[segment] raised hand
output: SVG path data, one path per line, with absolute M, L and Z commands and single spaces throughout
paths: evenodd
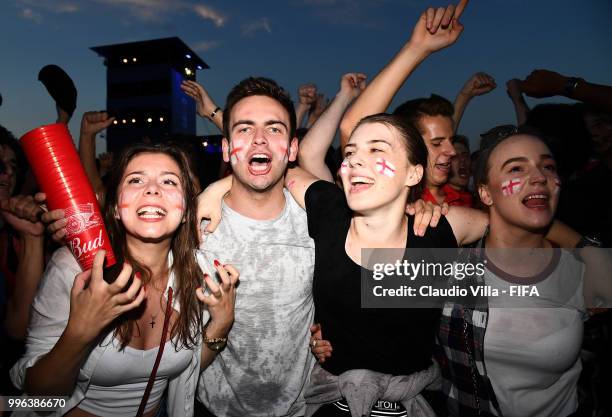
M 444 48 L 452 44 L 458 39 L 464 28 L 459 19 L 469 0 L 460 0 L 457 6 L 450 4 L 446 8 L 440 7 L 436 9 L 430 7 L 421 15 L 413 30 L 412 36 L 409 43 L 413 46 L 421 50 L 426 53 L 431 53 Z
M 309 125 L 312 125 L 318 118 L 325 110 L 329 104 L 329 99 L 326 98 L 324 94 L 317 94 L 316 100 L 314 105 L 315 106 L 311 107 L 309 118 Z
M 520 88 L 522 92 L 529 96 L 537 98 L 542 98 L 557 95 L 563 95 L 567 78 L 564 76 L 556 72 L 547 70 L 534 70 L 524 81 L 520 82 Z
M 365 90 L 366 86 L 366 82 L 367 76 L 362 73 L 348 73 L 344 75 L 341 78 L 339 95 L 347 96 L 351 99 L 355 99 Z
M 511 79 L 506 82 L 506 90 L 509 97 L 514 100 L 522 97 L 521 85 L 522 81 L 518 79 L 514 78 L 516 79 Z
M 76 276 L 72 289 L 70 299 L 70 314 L 67 326 L 67 330 L 71 335 L 84 343 L 92 343 L 109 324 L 122 314 L 139 306 L 145 298 L 145 290 L 142 286 L 142 282 L 137 272 L 130 286 L 125 290 L 132 272 L 131 266 L 125 262 L 121 272 L 115 282 L 108 284 L 103 278 L 103 267 L 105 254 L 105 250 L 99 250 L 95 256 L 92 269 L 81 273 Z
M 300 86 L 298 89 L 299 104 L 305 106 L 309 108 L 314 104 L 317 98 L 317 88 L 315 84 L 311 83 L 307 83 Z
M 43 224 L 40 220 L 40 216 L 44 211 L 32 196 L 19 195 L 6 200 L 0 201 L 0 214 L 11 227 L 19 233 L 23 235 L 38 237 L 43 235 L 45 228 Z
M 485 94 L 491 91 L 497 87 L 494 78 L 487 74 L 483 72 L 478 72 L 471 77 L 465 84 L 462 89 L 460 93 L 465 95 L 471 98 L 477 96 Z
M 188 80 L 182 81 L 181 89 L 196 102 L 196 110 L 199 115 L 204 118 L 210 118 L 211 115 L 215 110 L 217 106 L 213 101 L 203 86 L 194 81 Z
M 109 117 L 107 112 L 103 112 L 93 111 L 84 113 L 82 118 L 81 125 L 81 136 L 94 136 L 111 125 L 115 119 L 114 117 Z

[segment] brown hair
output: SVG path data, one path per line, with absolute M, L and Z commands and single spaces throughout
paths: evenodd
M 362 125 L 370 123 L 379 123 L 396 130 L 401 138 L 405 149 L 406 149 L 408 161 L 413 165 L 421 165 L 423 168 L 423 177 L 419 183 L 411 187 L 408 197 L 408 202 L 413 202 L 419 199 L 424 191 L 426 176 L 426 170 L 428 159 L 428 152 L 424 141 L 420 133 L 413 125 L 403 118 L 396 115 L 392 115 L 383 113 L 368 116 L 360 120 L 353 131 Z
M 223 133 L 226 139 L 230 140 L 230 115 L 233 108 L 239 101 L 247 97 L 254 96 L 264 96 L 272 98 L 281 104 L 288 113 L 290 122 L 289 131 L 289 139 L 295 138 L 296 124 L 296 117 L 293 103 L 288 93 L 274 81 L 270 79 L 262 77 L 250 77 L 243 80 L 235 86 L 232 89 L 228 95 L 225 108 L 223 114 Z
M 177 335 L 176 348 L 179 344 L 187 348 L 195 345 L 195 336 L 193 329 L 202 329 L 201 306 L 195 295 L 196 288 L 201 285 L 202 273 L 196 261 L 194 252 L 198 245 L 198 232 L 196 227 L 197 197 L 199 191 L 187 157 L 183 151 L 175 145 L 163 144 L 134 144 L 124 149 L 119 157 L 115 159 L 110 173 L 104 211 L 105 222 L 114 252 L 118 259 L 128 261 L 132 266 L 134 272 L 141 272 L 143 284 L 147 284 L 151 278 L 151 269 L 137 261 L 127 248 L 125 227 L 116 216 L 116 211 L 118 204 L 118 193 L 124 173 L 130 161 L 136 156 L 144 153 L 161 154 L 167 155 L 177 163 L 180 171 L 180 179 L 185 197 L 184 222 L 179 225 L 172 238 L 171 247 L 173 258 L 172 271 L 175 277 L 176 289 L 175 298 L 180 302 L 180 311 L 178 319 L 172 327 L 170 334 Z M 134 329 L 137 325 L 133 311 L 121 315 L 115 322 L 115 334 L 120 336 L 122 344 L 121 349 L 128 345 L 134 333 Z
M 402 104 L 395 109 L 393 114 L 406 119 L 421 131 L 420 122 L 422 117 L 427 116 L 442 116 L 452 119 L 454 113 L 454 109 L 453 105 L 450 101 L 443 97 L 432 93 L 429 98 L 420 98 L 408 101 Z

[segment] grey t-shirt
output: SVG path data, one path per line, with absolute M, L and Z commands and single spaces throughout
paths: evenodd
M 303 395 L 314 361 L 308 347 L 310 326 L 314 318 L 314 307 L 312 295 L 312 284 L 314 265 L 314 243 L 308 234 L 306 214 L 285 189 L 286 204 L 279 217 L 272 220 L 256 220 L 245 217 L 223 204 L 221 223 L 215 232 L 204 237 L 198 256 L 198 262 L 204 271 L 212 272 L 214 258 L 225 264 L 233 264 L 240 272 L 240 282 L 237 291 L 235 321 L 229 335 L 228 345 L 201 375 L 198 388 L 198 399 L 216 416 L 303 416 L 305 409 Z

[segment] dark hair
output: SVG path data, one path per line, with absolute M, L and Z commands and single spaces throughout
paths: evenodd
M 279 102 L 285 109 L 288 113 L 290 123 L 289 130 L 289 139 L 295 138 L 296 124 L 296 117 L 293 103 L 288 93 L 274 81 L 270 79 L 261 77 L 250 77 L 243 80 L 235 86 L 232 89 L 228 95 L 223 115 L 223 133 L 226 139 L 230 140 L 230 115 L 233 108 L 239 101 L 247 97 L 254 96 L 267 96 Z
M 474 171 L 474 182 L 476 191 L 482 185 L 488 184 L 489 180 L 488 174 L 490 169 L 489 162 L 491 154 L 496 147 L 507 139 L 519 135 L 527 135 L 535 137 L 548 146 L 552 152 L 551 140 L 543 135 L 540 131 L 530 126 L 525 126 L 517 127 L 508 125 L 504 125 L 497 128 L 492 128 L 489 132 L 496 131 L 497 137 L 490 136 L 487 138 L 486 145 L 480 147 L 478 156 L 476 160 Z
M 15 189 L 13 190 L 13 194 L 18 193 L 25 179 L 25 175 L 28 166 L 26 158 L 16 137 L 7 129 L 4 126 L 0 125 L 0 146 L 7 147 L 11 149 L 15 154 L 17 166 L 15 174 Z
M 379 123 L 395 129 L 399 133 L 407 153 L 408 161 L 413 165 L 421 165 L 423 168 L 423 176 L 420 182 L 411 187 L 408 197 L 408 202 L 412 202 L 417 200 L 421 197 L 425 187 L 426 179 L 426 171 L 428 160 L 428 152 L 424 141 L 420 133 L 413 125 L 403 118 L 399 116 L 383 113 L 368 116 L 360 120 L 353 130 L 354 133 L 361 125 L 372 123 Z
M 143 285 L 151 280 L 151 270 L 136 260 L 133 254 L 129 253 L 126 243 L 126 233 L 123 224 L 116 217 L 118 202 L 118 193 L 124 173 L 130 161 L 136 156 L 147 153 L 167 155 L 177 163 L 180 171 L 180 179 L 185 197 L 184 221 L 175 232 L 171 242 L 171 250 L 173 257 L 172 269 L 174 273 L 177 286 L 176 298 L 180 301 L 180 311 L 178 319 L 171 330 L 170 335 L 176 330 L 176 347 L 180 344 L 185 347 L 195 346 L 195 338 L 193 329 L 202 329 L 201 306 L 195 295 L 196 288 L 201 285 L 202 273 L 196 261 L 194 252 L 198 245 L 198 232 L 196 227 L 197 197 L 199 191 L 196 187 L 195 177 L 191 169 L 188 158 L 180 148 L 171 144 L 150 144 L 136 143 L 124 148 L 119 156 L 113 160 L 113 167 L 110 171 L 104 211 L 105 222 L 114 253 L 118 259 L 126 260 L 131 264 L 134 271 L 142 274 Z M 136 323 L 133 313 L 129 312 L 119 317 L 116 323 L 115 333 L 121 336 L 122 348 L 128 345 L 132 337 Z
M 454 135 L 452 139 L 453 144 L 461 144 L 467 148 L 468 154 L 470 151 L 469 139 L 466 136 L 457 134 L 458 135 Z
M 420 98 L 407 101 L 400 105 L 394 110 L 393 115 L 396 115 L 406 119 L 421 131 L 420 121 L 423 116 L 440 116 L 447 117 L 452 119 L 454 113 L 454 109 L 453 105 L 450 101 L 443 97 L 432 93 L 429 98 Z

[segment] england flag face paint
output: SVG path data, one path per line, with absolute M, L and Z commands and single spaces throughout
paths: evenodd
M 340 172 L 341 174 L 345 174 L 348 173 L 349 164 L 347 159 L 345 158 L 342 162 L 340 168 Z
M 521 191 L 523 183 L 523 180 L 520 178 L 512 178 L 514 179 L 503 181 L 501 184 L 502 195 L 506 196 L 510 196 L 515 194 Z
M 244 140 L 238 139 L 232 139 L 230 146 L 230 161 L 231 165 L 234 165 L 243 160 L 244 160 L 246 152 L 245 144 Z
M 377 158 L 376 163 L 376 168 L 377 172 L 390 178 L 393 178 L 395 175 L 396 169 L 394 165 L 390 162 L 387 160 L 383 158 Z

